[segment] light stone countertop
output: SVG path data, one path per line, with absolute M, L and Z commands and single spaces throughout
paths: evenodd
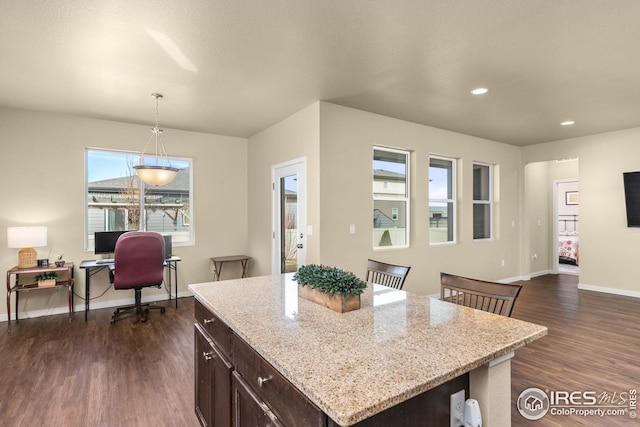
M 297 283 L 291 280 L 293 274 L 284 274 L 188 285 L 196 298 L 214 313 L 331 418 L 341 426 L 349 426 L 481 366 L 547 334 L 547 327 L 463 307 L 431 298 L 380 286 L 368 287 L 361 299 L 361 309 L 346 313 L 338 313 L 297 296 Z

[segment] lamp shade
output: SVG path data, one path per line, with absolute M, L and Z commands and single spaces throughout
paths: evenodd
M 38 226 L 34 227 L 7 227 L 7 238 L 8 248 L 24 248 L 43 247 L 47 245 L 47 227 L 43 226 Z
M 176 176 L 179 169 L 166 166 L 140 165 L 133 167 L 141 180 L 150 185 L 161 186 L 170 183 Z
M 37 266 L 37 253 L 34 247 L 42 247 L 47 245 L 47 227 L 40 226 L 34 227 L 7 227 L 7 243 L 9 248 L 20 248 L 18 255 L 18 268 L 31 268 Z

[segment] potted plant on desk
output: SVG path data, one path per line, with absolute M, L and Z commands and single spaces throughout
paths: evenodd
M 293 280 L 299 284 L 299 296 L 342 313 L 359 309 L 360 307 L 360 296 L 364 291 L 367 285 L 364 281 L 355 276 L 353 273 L 342 270 L 338 268 L 312 264 L 308 264 L 300 267 L 293 277 Z
M 37 286 L 40 287 L 50 287 L 55 286 L 57 274 L 54 272 L 44 272 L 46 273 L 41 273 L 35 276 L 35 280 L 37 281 Z

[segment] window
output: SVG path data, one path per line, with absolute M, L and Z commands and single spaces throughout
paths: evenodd
M 373 158 L 373 247 L 377 248 L 389 246 L 394 247 L 408 246 L 408 232 L 409 192 L 408 184 L 409 168 L 409 152 L 385 148 L 374 147 Z
M 133 166 L 139 163 L 139 153 L 94 149 L 86 149 L 86 228 L 87 232 L 85 246 L 89 251 L 94 249 L 94 232 L 99 231 L 138 230 L 155 231 L 165 234 L 172 234 L 172 244 L 189 243 L 193 241 L 191 223 L 192 189 L 192 163 L 190 159 L 178 158 L 169 158 L 171 165 L 180 169 L 175 179 L 165 186 L 149 186 L 141 182 L 136 176 Z M 141 199 L 140 194 L 145 194 Z
M 429 238 L 431 244 L 450 242 L 455 242 L 455 220 L 456 208 L 455 193 L 456 183 L 455 178 L 456 174 L 455 170 L 456 160 L 450 158 L 435 156 L 430 156 L 429 171 Z
M 492 219 L 492 165 L 477 163 L 473 163 L 473 238 L 477 240 L 482 239 L 490 239 L 492 235 L 491 223 Z

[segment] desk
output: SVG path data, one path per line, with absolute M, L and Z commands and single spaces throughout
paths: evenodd
M 213 269 L 214 276 L 214 280 L 219 280 L 224 263 L 229 262 L 240 262 L 242 267 L 242 274 L 241 278 L 247 278 L 247 271 L 248 261 L 252 258 L 245 255 L 231 255 L 233 256 L 210 257 L 214 264 L 214 271 Z
M 15 301 L 16 323 L 18 322 L 18 305 L 20 293 L 26 291 L 32 291 L 64 287 L 68 287 L 69 322 L 71 322 L 74 310 L 73 305 L 74 269 L 74 262 L 69 262 L 59 267 L 54 265 L 25 268 L 14 267 L 7 271 L 6 286 L 7 284 L 7 303 L 8 331 L 11 332 L 10 298 L 12 291 L 16 293 Z M 56 280 L 55 285 L 40 288 L 36 282 L 20 284 L 20 280 L 19 276 L 23 274 L 57 273 L 61 273 L 66 272 L 66 280 Z M 11 287 L 11 276 L 15 275 L 15 284 Z
M 113 268 L 114 262 L 103 262 L 100 260 L 86 260 L 81 262 L 79 267 L 85 270 L 85 321 L 87 321 L 88 316 L 88 312 L 90 308 L 90 278 L 103 269 Z M 167 287 L 169 295 L 169 300 L 171 300 L 171 291 L 172 287 L 171 270 L 174 274 L 175 288 L 175 304 L 177 309 L 178 289 L 177 264 L 182 258 L 173 255 L 172 257 L 165 260 L 165 266 L 169 271 L 167 279 Z

